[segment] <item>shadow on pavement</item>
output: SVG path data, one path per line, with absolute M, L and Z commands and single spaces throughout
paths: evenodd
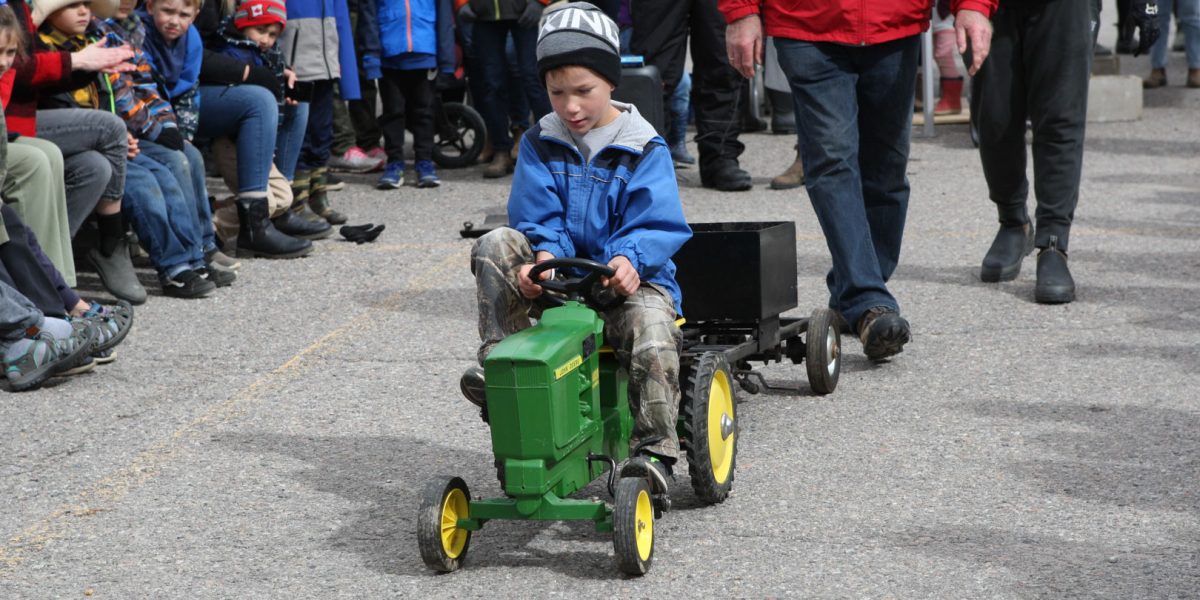
M 336 494 L 359 506 L 329 538 L 330 548 L 359 555 L 365 567 L 392 576 L 437 576 L 422 563 L 416 537 L 416 516 L 424 487 L 444 476 L 459 476 L 465 480 L 474 498 L 500 497 L 490 454 L 409 437 L 323 437 L 259 434 L 221 435 L 220 442 L 239 451 L 257 454 L 272 453 L 302 461 L 308 466 L 293 476 L 318 492 Z M 572 578 L 608 580 L 620 579 L 613 557 L 610 535 L 596 532 L 590 522 L 493 521 L 472 535 L 470 551 L 462 568 L 466 571 L 495 567 L 544 568 Z M 677 511 L 704 507 L 691 491 L 685 466 L 681 464 L 672 492 L 675 510 L 663 518 L 668 519 Z M 608 498 L 601 479 L 573 496 Z M 573 550 L 558 550 L 560 544 L 572 546 Z
M 1105 542 L 1085 542 L 1045 532 L 1058 526 L 1058 518 L 1034 532 L 1017 525 L 994 527 L 948 525 L 910 530 L 894 541 L 900 546 L 913 546 L 925 553 L 977 563 L 983 571 L 1002 569 L 1013 573 L 1032 595 L 1049 597 L 1194 598 L 1200 583 L 1195 550 L 1200 541 L 1200 528 L 1195 526 L 1200 510 L 1200 457 L 1200 415 L 1175 409 L 1103 404 L 1032 404 L 1020 402 L 980 402 L 950 406 L 990 422 L 1034 424 L 1038 432 L 1025 440 L 1025 455 L 1040 457 L 996 466 L 1027 486 L 1039 489 L 1044 497 L 1025 498 L 1022 505 L 1000 504 L 995 511 L 1011 515 L 997 520 L 997 524 L 1040 519 L 1041 505 L 1062 496 L 1089 513 L 1094 522 L 1088 528 Z M 1142 519 L 1162 522 L 1163 518 L 1192 523 L 1151 544 L 1129 541 L 1129 532 Z M 1080 523 L 1062 531 L 1079 533 Z

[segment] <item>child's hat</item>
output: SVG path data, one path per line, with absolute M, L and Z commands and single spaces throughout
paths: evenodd
M 81 0 L 32 0 L 31 19 L 35 27 L 40 27 L 45 20 L 56 11 L 76 3 Z M 116 14 L 119 7 L 119 0 L 82 0 L 88 3 L 94 16 L 100 19 L 106 19 Z
M 573 2 L 558 10 L 547 12 L 540 30 L 536 50 L 538 71 L 543 82 L 548 71 L 562 66 L 575 65 L 589 68 L 614 85 L 619 83 L 621 73 L 620 46 L 618 28 L 616 23 L 595 6 L 586 2 Z
M 233 17 L 234 25 L 239 30 L 249 27 L 263 25 L 278 24 L 282 27 L 286 26 L 287 12 L 285 4 L 278 0 L 247 0 L 239 5 Z

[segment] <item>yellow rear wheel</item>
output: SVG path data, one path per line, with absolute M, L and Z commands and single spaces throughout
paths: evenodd
M 619 480 L 617 485 L 613 513 L 613 541 L 618 568 L 624 573 L 634 575 L 642 575 L 648 572 L 653 559 L 654 547 L 654 509 L 647 480 L 640 477 L 627 477 Z
M 454 477 L 436 481 L 428 485 L 423 495 L 418 518 L 418 540 L 423 561 L 432 569 L 443 572 L 450 572 L 458 569 L 468 550 L 472 531 L 459 527 L 459 520 L 469 518 L 469 491 L 462 478 Z

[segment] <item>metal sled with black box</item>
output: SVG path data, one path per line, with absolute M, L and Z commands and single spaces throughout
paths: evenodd
M 781 314 L 798 306 L 795 225 L 791 222 L 690 223 L 694 235 L 673 258 L 677 268 L 676 278 L 682 291 L 686 321 L 681 328 L 684 340 L 680 371 L 685 372 L 707 353 L 719 353 L 729 369 L 729 373 L 746 392 L 757 393 L 766 389 L 792 389 L 769 385 L 750 365 L 750 361 L 779 362 L 786 358 L 797 364 L 805 363 L 810 387 L 815 394 L 823 395 L 835 391 L 840 371 L 840 316 L 829 308 L 817 308 L 806 318 L 784 318 Z

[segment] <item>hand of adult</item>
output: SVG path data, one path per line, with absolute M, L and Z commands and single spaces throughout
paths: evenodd
M 750 79 L 754 77 L 756 66 L 763 63 L 763 38 L 762 23 L 759 14 L 751 14 L 728 25 L 726 31 L 727 56 L 731 65 L 746 78 Z
M 1159 27 L 1157 3 L 1153 0 L 1134 0 L 1130 6 L 1130 17 L 1138 31 L 1138 44 L 1133 51 L 1133 56 L 1137 56 L 1150 50 L 1161 34 Z
M 969 48 L 971 63 L 968 67 L 968 73 L 972 76 L 976 75 L 990 51 L 990 47 L 993 31 L 992 25 L 988 17 L 979 12 L 971 10 L 960 10 L 955 16 L 955 29 L 959 54 L 965 54 Z
M 116 47 L 106 47 L 106 40 L 102 39 L 87 46 L 71 55 L 71 62 L 73 70 L 88 71 L 105 71 L 120 66 L 134 56 L 133 50 L 127 45 Z M 128 67 L 135 67 L 129 63 Z
M 538 0 L 527 0 L 526 6 L 522 13 L 518 19 L 518 25 L 523 28 L 532 28 L 537 27 L 538 23 L 542 16 L 544 9 L 544 5 Z
M 459 21 L 464 22 L 474 22 L 477 18 L 469 3 L 467 3 L 460 8 L 457 14 Z
M 640 286 L 640 277 L 627 257 L 619 255 L 609 261 L 608 266 L 614 269 L 615 273 L 612 277 L 602 278 L 602 284 L 606 287 L 613 287 L 620 294 L 624 296 L 632 296 Z

